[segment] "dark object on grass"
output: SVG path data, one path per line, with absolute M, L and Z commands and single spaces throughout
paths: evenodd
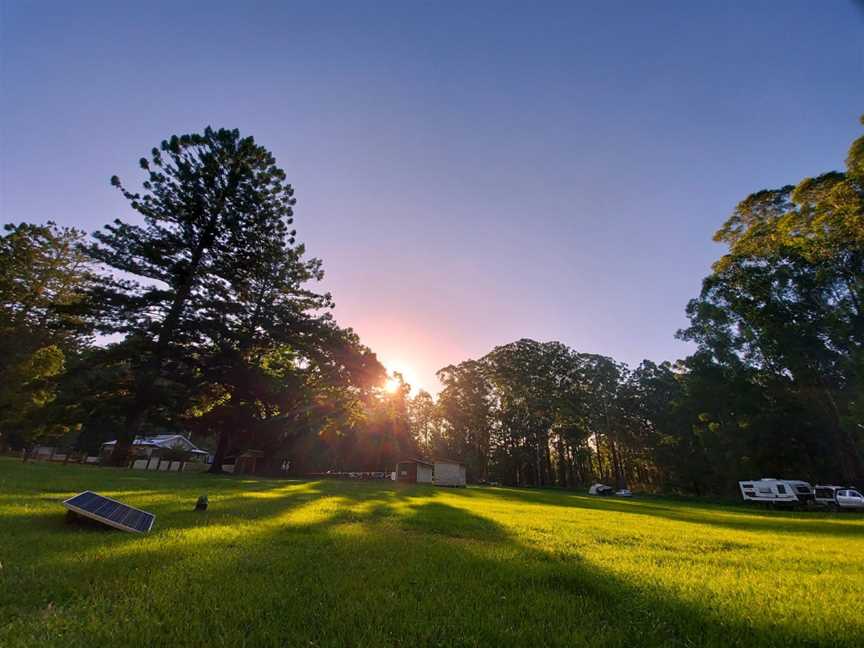
M 72 525 L 81 530 L 86 530 L 96 532 L 101 532 L 110 533 L 113 529 L 112 527 L 101 523 L 95 519 L 78 514 L 71 510 L 67 510 L 65 518 L 65 523 Z
M 196 503 L 195 510 L 198 511 L 206 511 L 208 507 L 208 495 L 203 495 L 198 498 Z
M 120 530 L 136 533 L 148 533 L 155 521 L 155 516 L 151 513 L 126 505 L 116 500 L 99 495 L 91 491 L 86 491 L 64 501 L 63 505 L 71 512 L 80 516 Z

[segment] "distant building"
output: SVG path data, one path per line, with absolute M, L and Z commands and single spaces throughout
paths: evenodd
M 466 487 L 466 468 L 465 463 L 457 460 L 441 459 L 434 460 L 434 484 L 437 486 Z
M 433 479 L 433 464 L 425 460 L 414 458 L 400 461 L 396 466 L 395 476 L 397 481 L 417 483 L 432 483 Z
M 147 457 L 159 455 L 164 452 L 175 451 L 188 452 L 191 456 L 193 461 L 210 462 L 210 453 L 195 446 L 187 437 L 177 434 L 172 435 L 159 435 L 147 437 L 136 437 L 132 444 L 136 455 Z M 116 439 L 102 444 L 101 449 L 103 454 L 111 452 L 116 444 Z
M 259 462 L 266 457 L 266 453 L 262 451 L 252 449 L 248 449 L 235 456 L 227 456 L 222 466 L 223 471 L 235 474 L 245 474 L 254 475 L 260 467 Z

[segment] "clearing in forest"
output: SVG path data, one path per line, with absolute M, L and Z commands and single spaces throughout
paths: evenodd
M 786 645 L 864 646 L 864 515 L 774 512 L 660 498 L 598 499 L 573 493 L 501 488 L 438 489 L 381 482 L 294 481 L 156 473 L 31 463 L 0 457 L 0 646 L 172 645 L 249 646 L 441 645 L 445 646 Z M 146 537 L 66 523 L 59 501 L 88 488 L 157 514 L 154 530 Z M 207 493 L 211 508 L 205 513 L 193 512 L 197 496 Z

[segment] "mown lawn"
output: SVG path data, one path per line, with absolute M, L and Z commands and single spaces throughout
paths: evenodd
M 477 646 L 864 645 L 864 516 L 851 514 L 779 513 L 659 499 L 600 500 L 574 494 L 498 488 L 439 489 L 383 483 L 307 482 L 133 472 L 128 470 L 29 463 L 0 457 L 0 646 L 208 645 L 217 646 Z M 155 512 L 154 531 L 145 537 L 67 523 L 59 501 L 88 488 Z M 210 510 L 204 514 L 192 511 L 197 495 L 209 494 Z

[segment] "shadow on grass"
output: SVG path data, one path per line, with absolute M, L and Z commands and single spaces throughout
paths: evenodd
M 575 551 L 560 555 L 526 545 L 496 522 L 438 499 L 441 493 L 483 501 L 518 502 L 631 513 L 704 524 L 712 511 L 653 501 L 590 500 L 584 497 L 509 489 L 436 490 L 430 487 L 367 483 L 236 480 L 199 476 L 145 480 L 139 493 L 121 472 L 82 473 L 75 478 L 61 469 L 49 495 L 29 487 L 2 500 L 23 506 L 0 515 L 0 546 L 3 550 L 0 595 L 0 645 L 47 645 L 45 637 L 63 637 L 65 644 L 127 645 L 131 636 L 137 644 L 210 645 L 593 645 L 855 645 L 850 627 L 845 634 L 825 637 L 809 626 L 779 623 L 762 607 L 749 619 L 724 616 L 716 607 L 683 599 L 658 585 L 624 579 L 581 558 Z M 83 478 L 108 494 L 126 492 L 132 505 L 145 505 L 158 515 L 155 531 L 144 537 L 114 532 L 95 534 L 64 525 L 62 508 L 45 508 L 68 492 L 79 492 Z M 192 510 L 197 495 L 210 492 L 211 509 L 203 515 Z M 764 523 L 798 521 L 766 515 Z M 720 516 L 739 514 L 719 508 Z
M 95 644 L 118 644 L 132 636 L 141 644 L 198 645 L 216 636 L 215 645 L 513 645 L 608 646 L 641 645 L 818 645 L 820 638 L 778 625 L 766 625 L 723 617 L 717 610 L 687 602 L 650 583 L 638 587 L 572 554 L 563 557 L 525 546 L 494 521 L 439 501 L 419 501 L 435 493 L 429 489 L 337 488 L 326 483 L 312 482 L 292 487 L 275 485 L 262 491 L 214 497 L 211 510 L 204 514 L 165 510 L 160 531 L 145 537 L 117 534 L 99 538 L 64 532 L 66 551 L 44 555 L 34 567 L 56 575 L 54 586 L 46 592 L 6 601 L 7 612 L 0 616 L 0 635 L 34 641 L 53 629 Z M 312 522 L 293 522 L 291 516 L 313 505 L 325 513 Z

